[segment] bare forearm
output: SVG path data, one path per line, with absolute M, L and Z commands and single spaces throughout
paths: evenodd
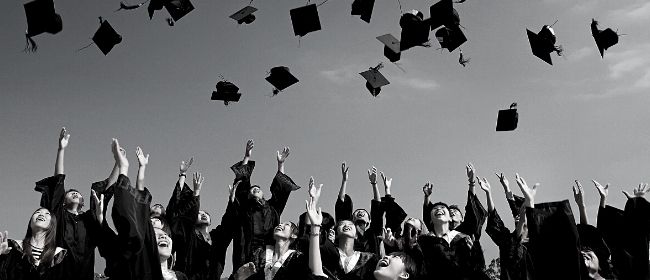
M 59 175 L 64 174 L 64 163 L 65 149 L 59 148 L 57 152 L 57 154 L 55 166 L 55 170 L 54 175 Z
M 580 224 L 587 225 L 589 224 L 588 218 L 585 205 L 583 203 L 582 205 L 578 204 L 578 206 L 580 214 Z
M 376 183 L 371 183 L 373 191 L 373 200 L 378 201 L 380 201 L 380 194 L 379 189 Z
M 424 198 L 423 205 L 427 206 L 428 205 L 432 202 L 431 201 L 430 195 L 425 195 Z
M 250 160 L 250 156 L 246 155 L 245 155 L 242 161 L 242 165 L 244 165 L 248 164 L 249 160 Z
M 342 180 L 341 186 L 339 191 L 338 198 L 340 201 L 344 201 L 345 196 L 346 194 L 347 182 L 346 180 Z
M 143 191 L 145 187 L 144 183 L 145 181 L 145 176 L 146 166 L 141 166 L 143 165 L 139 166 L 138 171 L 136 184 L 136 188 L 141 191 Z
M 283 173 L 281 174 L 285 174 L 284 162 L 278 162 L 278 172 Z
M 312 274 L 319 276 L 325 276 L 323 270 L 322 263 L 319 240 L 319 235 L 310 234 L 309 253 L 309 266 L 312 271 Z M 320 226 L 313 225 L 311 229 L 315 231 L 316 229 L 320 230 Z
M 114 165 L 112 170 L 107 180 L 108 180 L 108 186 L 115 184 L 119 175 L 119 167 L 117 161 Z
M 493 198 L 491 192 L 487 191 L 489 192 L 486 192 L 486 196 L 488 209 L 488 212 L 492 212 L 494 209 L 494 203 Z
M 600 201 L 600 205 L 599 203 L 600 208 L 605 208 L 606 206 L 606 196 L 601 196 Z

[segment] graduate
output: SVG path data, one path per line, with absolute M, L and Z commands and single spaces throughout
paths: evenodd
M 8 232 L 0 233 L 0 280 L 53 280 L 64 279 L 68 273 L 65 269 L 65 263 L 70 260 L 66 249 L 56 246 L 57 218 L 47 208 L 38 208 L 31 216 L 28 224 L 26 233 L 23 240 L 13 240 L 8 238 Z
M 298 238 L 296 241 L 296 249 L 301 252 L 309 252 L 309 246 L 311 227 L 311 225 L 306 211 L 299 216 L 298 233 Z M 335 223 L 334 219 L 328 212 L 323 212 L 323 221 L 320 230 L 320 237 L 319 237 L 321 246 L 325 246 L 325 243 L 330 243 L 334 247 L 333 243 L 335 238 L 335 229 L 334 231 Z M 313 178 L 310 178 L 310 182 L 308 192 L 310 199 L 313 199 L 318 202 L 321 194 L 321 187 L 316 187 L 312 182 Z M 344 162 L 342 165 L 342 169 L 344 180 L 347 178 L 347 169 Z
M 57 236 L 57 245 L 68 250 L 70 261 L 65 263 L 66 279 L 77 280 L 94 280 L 95 248 L 97 244 L 97 234 L 100 226 L 96 218 L 95 209 L 91 206 L 89 211 L 83 212 L 84 198 L 78 190 L 74 189 L 65 190 L 64 155 L 69 142 L 70 136 L 66 128 L 62 128 L 59 136 L 58 147 L 54 176 L 36 182 L 35 190 L 41 193 L 40 207 L 49 209 L 59 222 Z M 113 172 L 108 181 L 116 181 L 117 173 Z
M 310 242 L 309 259 L 309 267 L 312 272 L 310 279 L 357 279 L 394 280 L 417 279 L 418 273 L 414 260 L 406 254 L 398 252 L 392 253 L 373 263 L 367 261 L 363 266 L 364 273 L 362 277 L 349 277 L 350 275 L 333 276 L 327 269 L 321 256 L 321 248 L 319 245 L 319 236 L 320 232 L 319 228 L 322 222 L 322 212 L 312 199 L 306 202 L 306 207 L 311 223 L 312 229 Z M 345 225 L 349 229 L 345 232 L 356 233 L 356 231 L 352 230 L 352 225 Z M 348 242 L 350 249 L 352 244 Z M 368 253 L 359 253 L 363 255 Z M 347 258 L 341 260 L 347 260 Z
M 273 242 L 273 230 L 280 222 L 280 217 L 285 207 L 291 192 L 300 188 L 285 173 L 285 162 L 290 153 L 288 146 L 277 152 L 277 159 L 278 169 L 270 188 L 272 195 L 270 199 L 264 198 L 264 193 L 258 185 L 251 185 L 250 179 L 255 163 L 250 158 L 254 145 L 253 140 L 247 140 L 244 159 L 231 167 L 235 174 L 235 183 L 241 181 L 235 196 L 235 214 L 238 225 L 233 234 L 233 267 L 240 267 L 244 264 L 253 261 L 253 252 Z

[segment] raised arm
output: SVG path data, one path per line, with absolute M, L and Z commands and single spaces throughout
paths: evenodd
M 578 207 L 580 215 L 580 224 L 588 225 L 589 224 L 588 217 L 587 215 L 583 197 L 584 197 L 584 193 L 583 188 L 579 181 L 575 179 L 575 184 L 577 185 L 572 187 L 573 192 L 575 201 Z
M 309 188 L 308 193 L 309 191 L 309 197 L 313 199 L 317 205 L 321 194 L 322 188 L 322 184 L 317 187 L 313 182 L 314 182 L 314 178 L 312 177 L 310 177 Z
M 278 170 L 270 188 L 272 195 L 271 199 L 268 200 L 269 205 L 275 209 L 279 215 L 282 213 L 285 207 L 291 192 L 300 188 L 300 187 L 295 184 L 290 177 L 285 174 L 284 170 L 284 164 L 286 160 L 289 155 L 290 151 L 288 147 L 284 147 L 282 151 L 277 151 L 277 156 Z
M 608 192 L 609 184 L 607 184 L 603 187 L 601 184 L 594 180 L 592 180 L 592 181 L 594 185 L 597 189 L 599 193 L 600 197 L 599 208 L 602 209 L 606 207 L 606 201 L 608 194 Z
M 306 208 L 309 219 L 310 219 L 311 227 L 309 247 L 309 267 L 311 270 L 313 275 L 320 276 L 325 276 L 322 263 L 320 248 L 320 241 L 319 237 L 320 233 L 320 228 L 322 225 L 322 212 L 320 208 L 317 209 L 316 203 L 311 199 L 310 201 L 306 201 Z
M 65 193 L 64 156 L 66 146 L 67 147 L 70 136 L 64 127 L 62 129 L 59 136 L 58 147 L 54 176 L 46 178 L 35 183 L 35 191 L 41 192 L 40 206 L 48 209 L 53 212 L 53 215 L 62 215 Z
M 67 132 L 66 128 L 64 126 L 61 130 L 59 137 L 57 153 L 54 176 L 64 174 L 64 160 L 65 150 L 68 144 L 70 136 Z
M 149 153 L 145 156 L 140 146 L 139 148 L 139 145 L 136 149 L 136 154 L 138 159 L 139 165 L 136 184 L 136 188 L 140 191 L 143 191 L 145 187 L 144 180 L 145 182 L 145 175 L 146 167 L 148 163 L 149 159 Z
M 471 162 L 466 165 L 466 172 L 468 179 L 469 187 L 468 189 L 469 193 L 474 194 L 475 194 L 475 180 L 474 182 L 475 176 L 475 169 L 472 163 Z
M 520 189 L 524 196 L 524 207 L 522 207 L 519 217 L 520 217 L 519 221 L 516 225 L 516 234 L 521 237 L 521 235 L 523 232 L 523 227 L 526 221 L 526 208 L 534 208 L 535 204 L 535 196 L 537 188 L 540 184 L 536 184 L 530 188 L 527 184 L 524 178 L 520 177 L 518 173 L 516 173 L 516 181 Z
M 254 147 L 254 143 L 253 139 L 249 139 L 246 144 L 245 153 L 242 163 L 244 165 L 248 164 L 249 161 Z
M 380 201 L 380 194 L 379 189 L 377 185 L 377 170 L 375 166 L 374 167 L 373 165 L 371 170 L 368 170 L 368 174 L 369 180 L 373 190 L 373 200 L 376 201 Z
M 340 201 L 344 201 L 345 199 L 346 191 L 348 176 L 348 172 L 349 168 L 344 161 L 341 166 L 342 177 L 342 181 L 338 196 L 338 200 Z
M 283 151 L 277 151 L 277 156 L 278 172 L 284 174 L 285 174 L 285 170 L 284 165 L 285 161 L 289 155 L 290 154 L 290 150 L 289 147 L 285 147 L 281 150 Z
M 401 206 L 396 202 L 394 197 L 391 196 L 392 179 L 385 176 L 383 172 L 379 172 L 384 185 L 386 194 L 382 199 L 382 204 L 375 204 L 376 208 L 380 209 L 370 209 L 376 213 L 371 213 L 371 228 L 373 228 L 373 233 L 378 236 L 382 234 L 384 225 L 383 224 L 383 217 L 385 212 L 386 221 L 385 219 L 386 225 L 384 226 L 395 232 L 401 233 L 401 225 L 408 215 Z
M 481 189 L 485 192 L 487 201 L 488 211 L 488 212 L 492 212 L 495 208 L 494 209 L 494 204 L 491 192 L 491 188 L 489 183 L 485 177 L 481 179 L 481 178 L 476 177 L 479 183 Z
M 434 184 L 429 181 L 423 186 L 424 200 L 422 208 L 422 215 L 424 224 L 429 228 L 432 228 L 431 219 L 431 218 L 430 214 L 432 209 L 431 196 Z
M 514 200 L 514 197 L 512 192 L 509 186 L 509 182 L 503 173 L 496 173 L 494 174 L 498 177 L 501 184 L 504 190 L 506 197 L 507 200 Z
M 191 166 L 193 162 L 193 157 L 191 157 L 187 162 L 183 161 L 182 160 L 179 169 L 179 176 L 178 185 L 181 186 L 182 189 L 185 184 L 185 183 L 187 176 L 187 172 Z

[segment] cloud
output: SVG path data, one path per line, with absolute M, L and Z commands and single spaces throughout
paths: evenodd
M 650 20 L 650 2 L 646 2 L 644 3 L 639 3 L 635 4 L 616 10 L 612 11 L 609 16 L 612 20 L 612 22 L 616 22 L 622 24 L 631 24 L 629 23 L 641 24 Z
M 415 90 L 426 90 L 428 91 L 437 89 L 439 86 L 439 84 L 433 80 L 429 79 L 413 78 L 407 78 L 399 77 L 397 78 L 392 78 L 392 82 Z
M 341 85 L 349 82 L 355 79 L 359 74 L 359 69 L 363 69 L 365 68 L 357 65 L 348 65 L 341 68 L 330 70 L 324 70 L 319 73 L 325 78 L 331 82 Z
M 626 46 L 627 50 L 623 51 L 617 51 L 607 52 L 605 55 L 609 65 L 610 74 L 610 78 L 615 79 L 622 79 L 632 77 L 639 77 L 638 73 L 647 74 L 650 70 L 650 44 L 646 43 L 647 44 L 631 45 Z M 643 83 L 638 84 L 643 86 Z
M 593 46 L 591 47 L 584 47 L 568 54 L 566 58 L 576 61 L 581 60 L 592 55 L 596 53 L 595 49 L 597 47 Z

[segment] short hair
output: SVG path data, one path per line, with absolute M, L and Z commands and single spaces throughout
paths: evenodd
M 158 203 L 153 205 L 149 208 L 152 209 L 155 207 L 158 207 L 159 206 L 162 210 L 160 215 L 163 216 L 167 215 L 166 214 L 166 210 L 164 206 L 162 204 Z M 153 216 L 154 215 L 153 211 L 150 211 L 150 216 Z
M 389 254 L 389 255 L 399 257 L 402 261 L 404 263 L 405 271 L 409 274 L 411 279 L 417 279 L 418 272 L 418 267 L 415 259 L 408 254 L 404 252 L 400 251 L 396 251 Z
M 461 217 L 465 218 L 464 217 L 464 214 L 458 205 L 454 204 L 453 205 L 449 205 L 448 208 L 449 210 L 454 209 L 458 211 L 459 213 L 460 211 Z
M 81 210 L 84 206 L 85 205 L 83 195 L 81 195 L 81 192 L 75 189 L 69 189 L 65 192 L 64 196 L 68 196 L 66 195 L 71 192 L 76 192 L 80 194 L 79 204 L 77 210 L 77 211 L 81 211 Z
M 438 202 L 434 203 L 431 207 L 431 209 L 433 209 L 437 207 L 438 206 L 443 206 L 449 210 L 450 208 L 450 206 L 443 202 Z

